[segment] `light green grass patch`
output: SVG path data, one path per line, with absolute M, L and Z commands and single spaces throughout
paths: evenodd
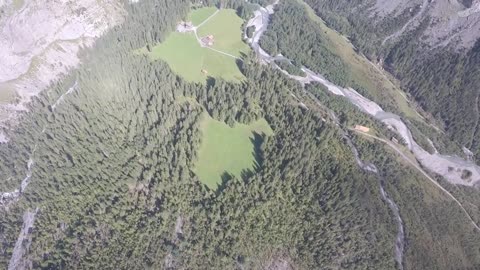
M 222 78 L 229 81 L 238 82 L 246 79 L 237 66 L 238 59 L 221 53 L 208 48 L 201 47 L 194 34 L 195 33 L 182 33 L 174 32 L 162 43 L 152 48 L 149 54 L 145 48 L 138 50 L 137 53 L 146 53 L 153 61 L 161 59 L 168 63 L 174 72 L 180 75 L 187 81 L 205 83 L 208 76 L 216 78 Z M 198 36 L 202 38 L 202 32 L 214 35 L 215 42 L 213 48 L 234 56 L 239 56 L 243 53 L 247 53 L 249 49 L 248 45 L 242 41 L 242 33 L 241 28 L 243 20 L 237 16 L 234 10 L 228 9 L 222 9 L 213 17 L 198 29 Z M 198 9 L 192 12 L 189 18 L 197 25 L 202 22 L 215 12 L 218 9 L 210 7 Z
M 265 119 L 261 119 L 254 122 L 249 125 L 241 124 L 236 124 L 233 128 L 222 122 L 213 119 L 206 114 L 201 125 L 202 135 L 202 142 L 200 146 L 197 164 L 195 167 L 195 171 L 201 181 L 211 189 L 215 190 L 222 181 L 222 176 L 226 173 L 236 176 L 239 180 L 243 171 L 247 170 L 254 171 L 258 165 L 258 161 L 255 155 L 258 150 L 259 145 L 263 139 L 259 137 L 255 138 L 254 133 L 263 136 L 268 136 L 274 133 Z
M 216 7 L 202 7 L 204 8 L 195 9 L 191 12 L 190 12 L 188 16 L 187 21 L 191 21 L 194 26 L 198 25 L 204 21 L 214 13 L 217 9 Z
M 152 52 L 148 54 L 152 60 L 156 60 L 161 59 L 167 62 L 174 72 L 178 74 L 188 81 L 197 82 L 206 82 L 207 76 L 218 77 L 231 81 L 240 81 L 245 78 L 238 68 L 236 63 L 236 59 L 217 53 L 206 48 L 200 47 L 193 33 L 179 33 L 175 32 L 170 34 L 166 41 L 152 48 Z M 207 70 L 207 74 L 202 73 L 202 70 Z
M 241 53 L 247 53 L 249 49 L 248 45 L 242 41 L 242 28 L 243 20 L 236 14 L 235 10 L 229 9 L 222 9 L 213 17 L 197 30 L 199 37 L 203 37 L 209 35 L 214 35 L 214 43 L 212 48 L 229 53 L 240 58 Z

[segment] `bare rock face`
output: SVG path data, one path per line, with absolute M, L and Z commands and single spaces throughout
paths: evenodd
M 400 29 L 395 33 L 385 39 L 385 41 L 394 40 L 411 30 L 415 29 L 420 23 L 426 19 L 430 19 L 430 24 L 423 33 L 423 42 L 433 48 L 451 45 L 457 49 L 468 49 L 472 47 L 480 36 L 480 0 L 376 0 L 372 12 L 376 15 L 383 17 L 395 17 L 408 12 L 412 13 L 411 19 Z
M 95 40 L 113 26 L 121 22 L 125 13 L 120 0 L 26 0 L 21 7 L 14 8 L 10 0 L 0 0 L 0 7 L 5 15 L 0 18 L 0 77 L 0 92 L 4 97 L 0 99 L 0 127 L 10 125 L 16 117 L 18 111 L 26 110 L 25 104 L 29 102 L 32 97 L 39 94 L 43 90 L 54 80 L 78 65 L 80 61 L 77 56 L 78 51 L 83 47 L 91 46 Z M 5 141 L 5 136 L 0 135 L 0 139 Z M 14 98 L 6 99 L 7 94 Z

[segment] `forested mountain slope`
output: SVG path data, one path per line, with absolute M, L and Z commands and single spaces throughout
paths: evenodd
M 153 59 L 144 53 L 166 41 L 181 21 L 185 22 L 191 10 L 213 5 L 233 10 L 244 20 L 252 18 L 253 12 L 274 1 L 242 1 L 141 0 L 135 3 L 121 2 L 125 15 L 123 22 L 108 31 L 90 48 L 84 48 L 78 56 L 82 60 L 77 69 L 62 77 L 33 99 L 16 127 L 8 130 L 9 142 L 0 145 L 0 268 L 15 269 L 429 269 L 475 268 L 480 263 L 480 232 L 471 224 L 480 222 L 479 197 L 476 188 L 450 185 L 439 177 L 435 179 L 458 198 L 458 204 L 425 178 L 422 173 L 390 148 L 351 129 L 355 124 L 371 127 L 370 135 L 390 139 L 400 137 L 383 123 L 366 114 L 343 97 L 331 95 L 322 84 L 305 85 L 294 80 L 274 65 L 263 65 L 253 50 L 235 59 L 243 80 L 230 81 L 204 73 L 204 82 L 189 82 L 162 60 Z M 219 187 L 205 185 L 196 170 L 205 138 L 204 121 L 206 117 L 232 129 L 241 124 L 266 123 L 269 134 L 248 133 L 255 166 L 243 170 L 240 175 L 224 170 Z M 324 43 L 309 57 L 292 49 L 292 44 L 271 41 L 286 34 L 279 31 L 281 17 L 273 18 L 261 44 L 271 44 L 269 51 L 297 57 L 300 64 L 306 62 L 346 86 L 360 86 L 366 96 L 373 86 L 358 76 L 334 52 L 329 43 Z M 296 0 L 283 0 L 274 11 L 287 16 L 301 12 L 304 24 L 289 25 L 293 37 L 303 33 L 300 28 L 304 25 L 316 32 L 315 24 Z M 388 94 L 371 95 L 378 100 L 384 99 L 387 108 L 413 114 L 410 107 L 398 106 L 390 88 Z M 308 48 L 315 39 L 305 39 L 302 48 Z M 237 158 L 224 155 L 227 162 Z
M 422 107 L 440 121 L 450 138 L 473 151 L 477 159 L 480 157 L 479 96 L 478 86 L 480 82 L 480 60 L 479 56 L 480 44 L 478 40 L 480 36 L 480 1 L 474 1 L 420 0 L 412 1 L 393 1 L 373 0 L 351 1 L 305 0 L 328 25 L 349 37 L 353 44 L 373 61 L 378 63 L 391 72 L 400 80 L 403 86 Z
M 189 3 L 175 0 L 167 3 L 169 9 L 153 8 L 159 3 L 141 2 L 131 7 L 126 22 L 99 40 L 94 49 L 85 52 L 82 67 L 35 100 L 32 111 L 13 135 L 11 143 L 1 145 L 2 190 L 13 190 L 27 174 L 31 173 L 31 181 L 18 200 L 10 201 L 1 211 L 2 265 L 11 268 L 60 269 L 64 268 L 139 269 L 149 268 L 232 269 L 239 267 L 259 268 L 285 260 L 291 267 L 308 269 L 323 264 L 341 263 L 345 266 L 382 269 L 393 267 L 393 245 L 387 208 L 383 207 L 375 179 L 364 174 L 357 168 L 348 148 L 331 125 L 324 124 L 317 113 L 302 110 L 292 99 L 288 91 L 300 91 L 299 86 L 286 81 L 279 73 L 256 65 L 247 58 L 244 62 L 243 71 L 248 80 L 239 85 L 211 79 L 208 85 L 187 83 L 171 72 L 163 62 L 150 62 L 147 57 L 132 54 L 133 50 L 155 40 L 160 41 L 186 13 Z M 230 179 L 217 193 L 206 188 L 192 172 L 200 139 L 199 120 L 204 111 L 218 119 L 248 122 L 264 116 L 276 134 L 262 145 L 263 167 L 242 179 Z M 23 216 L 35 226 L 26 232 L 23 252 L 16 252 L 15 244 L 22 229 Z M 24 165 L 29 155 L 33 161 L 31 171 Z M 68 91 L 60 103 L 55 101 Z M 180 101 L 187 96 L 192 102 Z

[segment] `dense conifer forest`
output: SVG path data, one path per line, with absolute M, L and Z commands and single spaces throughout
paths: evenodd
M 184 0 L 143 1 L 133 4 L 125 3 L 128 14 L 124 22 L 99 39 L 93 48 L 83 50 L 81 67 L 53 85 L 33 101 L 29 113 L 11 134 L 11 143 L 0 145 L 1 190 L 14 190 L 31 171 L 30 183 L 17 200 L 0 209 L 0 268 L 6 268 L 12 255 L 26 212 L 38 209 L 29 241 L 23 242 L 32 269 L 272 269 L 286 262 L 288 269 L 397 269 L 394 254 L 397 229 L 391 210 L 382 198 L 378 182 L 384 180 L 386 188 L 398 204 L 406 227 L 407 245 L 404 262 L 405 269 L 449 269 L 459 266 L 471 267 L 480 263 L 479 234 L 472 229 L 454 203 L 446 199 L 409 166 L 400 162 L 396 155 L 381 146 L 346 130 L 354 124 L 368 125 L 384 134 L 390 134 L 384 125 L 368 117 L 342 98 L 329 95 L 320 85 L 302 86 L 270 66 L 259 64 L 253 53 L 242 57 L 238 65 L 246 80 L 236 83 L 210 77 L 205 84 L 186 82 L 163 61 L 152 61 L 146 56 L 134 52 L 140 48 L 162 42 L 190 10 L 192 2 Z M 240 123 L 248 124 L 260 118 L 266 119 L 274 134 L 263 138 L 253 154 L 262 161 L 254 171 L 245 171 L 240 179 L 226 172 L 219 188 L 215 191 L 201 183 L 194 171 L 202 138 L 200 123 L 204 113 L 231 126 Z M 320 35 L 307 35 L 308 31 L 315 32 L 310 21 L 302 16 L 304 31 L 289 25 L 282 26 L 298 40 L 297 51 L 308 53 L 295 55 L 302 63 L 325 71 L 328 76 L 339 83 L 351 83 L 341 63 L 321 42 Z M 205 5 L 220 5 L 237 10 L 241 17 L 249 18 L 255 7 L 243 1 L 203 1 Z M 359 167 L 345 138 L 347 132 L 363 159 L 376 164 L 380 172 L 379 176 L 366 172 Z M 262 44 L 272 53 L 288 53 L 292 43 L 276 40 L 274 34 L 267 34 Z M 292 4 L 284 11 L 295 17 L 298 7 Z M 318 42 L 316 49 L 307 47 L 311 41 Z M 306 108 L 298 99 L 310 100 Z M 253 1 L 262 6 L 272 1 Z M 30 157 L 35 162 L 27 166 Z M 300 73 L 297 66 L 291 69 Z

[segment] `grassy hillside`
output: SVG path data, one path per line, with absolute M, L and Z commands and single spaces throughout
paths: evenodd
M 178 74 L 189 81 L 205 83 L 207 76 L 210 76 L 231 81 L 241 81 L 244 77 L 239 70 L 234 58 L 200 47 L 193 33 L 171 33 L 166 41 L 152 48 L 149 57 L 153 60 L 157 60 L 161 59 L 167 62 L 172 69 Z M 207 73 L 203 73 L 202 70 L 207 71 Z
M 216 7 L 202 7 L 204 8 L 199 8 L 194 10 L 190 12 L 187 18 L 187 21 L 191 21 L 193 25 L 198 25 L 204 21 L 218 10 L 217 9 Z
M 235 10 L 229 9 L 222 9 L 213 17 L 198 29 L 198 33 L 199 37 L 210 35 L 213 35 L 215 40 L 212 48 L 240 57 L 242 53 L 244 54 L 249 51 L 249 47 L 242 39 L 242 24 L 245 22 L 237 15 Z
M 213 119 L 206 115 L 202 121 L 201 127 L 202 135 L 202 142 L 199 150 L 198 159 L 195 170 L 201 181 L 214 191 L 222 181 L 222 177 L 227 177 L 226 174 L 230 174 L 242 180 L 242 173 L 252 173 L 259 168 L 261 161 L 260 154 L 260 146 L 263 141 L 264 136 L 268 136 L 272 135 L 272 131 L 267 122 L 263 118 L 249 125 L 241 124 L 235 124 L 232 128 L 222 122 Z
M 204 23 L 197 31 L 197 37 L 193 32 L 183 33 L 174 32 L 170 34 L 165 41 L 151 48 L 151 52 L 147 52 L 145 48 L 141 50 L 149 55 L 152 60 L 162 59 L 167 62 L 174 71 L 188 81 L 205 83 L 207 77 L 221 78 L 230 81 L 239 82 L 245 78 L 240 71 L 237 65 L 238 57 L 248 52 L 249 48 L 242 40 L 242 36 L 241 27 L 243 23 L 242 19 L 236 15 L 235 11 L 230 9 L 222 9 L 216 13 L 213 17 Z M 210 7 L 193 10 L 189 16 L 194 25 L 199 25 L 205 21 L 209 16 L 215 13 L 217 9 Z M 208 35 L 214 35 L 214 42 L 212 49 L 200 46 L 198 39 Z

